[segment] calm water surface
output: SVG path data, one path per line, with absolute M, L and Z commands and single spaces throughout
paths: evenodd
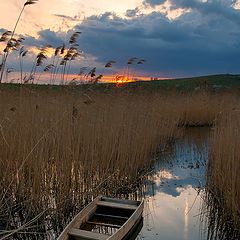
M 145 187 L 145 201 L 143 227 L 136 239 L 138 240 L 143 239 L 154 240 L 158 239 L 165 240 L 194 240 L 207 239 L 204 229 L 199 217 L 201 205 L 201 191 L 205 183 L 205 171 L 208 155 L 208 149 L 210 129 L 206 128 L 194 128 L 187 129 L 184 139 L 178 140 L 171 150 L 166 153 L 158 155 L 155 166 L 155 170 L 153 176 L 150 175 Z

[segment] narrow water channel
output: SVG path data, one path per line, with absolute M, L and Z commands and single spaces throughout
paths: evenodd
M 136 239 L 138 240 L 142 239 L 153 240 L 159 239 L 170 240 L 207 240 L 206 232 L 203 225 L 200 220 L 201 198 L 201 194 L 199 194 L 204 187 L 205 181 L 205 174 L 206 164 L 208 160 L 208 151 L 210 128 L 193 128 L 185 130 L 185 137 L 177 141 L 169 151 L 158 155 L 156 160 L 154 174 L 148 178 L 145 187 L 145 201 L 143 226 Z

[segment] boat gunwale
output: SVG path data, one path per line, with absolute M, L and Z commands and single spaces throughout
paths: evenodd
M 102 195 L 97 196 L 93 201 L 92 201 L 83 208 L 69 223 L 64 229 L 61 233 L 57 239 L 58 240 L 69 240 L 69 238 L 68 234 L 71 229 L 75 227 L 75 223 L 77 226 L 79 223 L 80 222 L 75 222 L 83 213 L 87 208 L 91 208 L 90 207 L 95 205 L 97 207 L 96 203 L 99 201 L 101 201 Z M 87 214 L 83 216 L 81 216 L 83 217 L 79 219 L 81 220 L 84 216 L 88 216 L 92 214 Z M 82 220 L 81 222 L 80 226 L 82 224 Z M 94 213 L 96 211 L 95 209 Z
M 125 204 L 129 205 L 138 206 L 141 204 L 141 201 L 135 200 L 121 199 L 115 198 L 111 198 L 103 196 L 102 195 L 101 201 L 107 202 L 111 202 L 116 203 L 114 202 L 121 204 Z
M 133 227 L 135 223 L 135 222 L 139 220 L 142 216 L 143 209 L 144 205 L 144 199 L 138 202 L 140 202 L 140 203 L 136 209 L 128 219 L 121 227 L 121 228 L 118 229 L 117 232 L 110 236 L 109 237 L 107 240 L 119 240 L 123 238 Z M 124 235 L 120 238 L 115 238 L 118 236 L 116 236 L 119 232 L 123 231 L 123 230 L 127 225 L 131 226 L 129 228 Z M 136 221 L 133 222 L 134 223 L 130 225 L 129 222 L 133 219 L 135 218 L 133 217 L 138 215 L 139 213 L 139 215 L 136 220 Z

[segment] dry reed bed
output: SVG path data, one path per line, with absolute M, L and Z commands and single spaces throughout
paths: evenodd
M 232 239 L 237 239 L 237 235 L 239 238 L 240 230 L 240 173 L 239 175 L 240 167 L 240 114 L 240 110 L 237 104 L 226 112 L 219 114 L 216 126 L 211 136 L 211 143 L 208 173 L 208 186 L 210 190 L 207 196 L 207 200 L 211 203 L 208 207 L 210 211 L 209 212 L 212 228 L 215 228 L 220 235 L 229 237 Z M 231 223 L 235 228 L 235 230 L 230 229 Z
M 164 150 L 169 143 L 179 136 L 179 123 L 212 123 L 220 112 L 228 107 L 230 95 L 222 96 L 213 95 L 205 91 L 193 94 L 161 93 L 118 93 L 108 94 L 93 92 L 84 93 L 79 91 L 69 90 L 59 90 L 35 91 L 28 88 L 18 91 L 1 90 L 0 98 L 0 122 L 1 126 L 0 145 L 0 181 L 1 185 L 0 198 L 0 226 L 6 229 L 16 229 L 38 216 L 33 224 L 37 224 L 35 231 L 45 231 L 51 229 L 58 233 L 76 212 L 88 201 L 99 193 L 103 193 L 114 196 L 120 196 L 126 188 L 128 193 L 133 191 L 133 187 L 129 187 L 135 180 L 137 188 L 139 184 L 138 179 L 145 174 L 149 167 L 151 154 L 159 148 Z

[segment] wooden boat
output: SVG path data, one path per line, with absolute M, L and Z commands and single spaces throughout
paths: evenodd
M 98 196 L 80 212 L 73 219 L 67 226 L 58 238 L 58 240 L 121 240 L 126 238 L 133 230 L 142 219 L 142 214 L 144 205 L 144 201 L 125 200 L 113 198 L 109 198 L 101 196 Z

